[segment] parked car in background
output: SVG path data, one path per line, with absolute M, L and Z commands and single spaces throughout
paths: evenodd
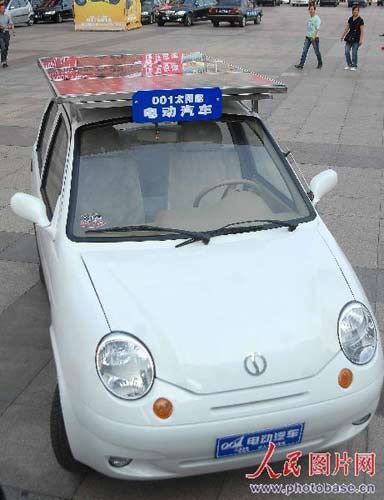
M 159 26 L 164 26 L 167 22 L 183 24 L 188 27 L 192 25 L 195 21 L 208 19 L 208 9 L 217 3 L 215 0 L 178 0 L 168 5 L 163 5 L 159 8 L 157 21 Z
M 384 0 L 377 0 L 377 6 L 384 6 Z
M 73 19 L 72 0 L 34 0 L 35 23 L 43 21 L 47 21 L 51 22 L 60 23 L 67 19 Z
M 365 0 L 348 0 L 348 7 L 350 8 L 354 5 L 358 5 L 360 7 L 367 7 L 367 1 Z
M 248 21 L 252 21 L 256 24 L 260 24 L 263 12 L 257 5 L 256 1 L 244 0 L 219 0 L 217 5 L 209 10 L 209 17 L 214 27 L 218 27 L 221 22 L 228 22 L 233 26 L 237 24 L 241 27 L 245 27 L 247 22 Z
M 257 3 L 257 5 L 262 6 L 279 6 L 282 4 L 282 0 L 258 0 Z
M 11 16 L 13 21 L 14 25 L 26 24 L 30 26 L 34 23 L 34 12 L 31 3 L 27 0 L 10 0 L 6 6 L 6 9 L 5 13 Z
M 141 8 L 141 20 L 142 24 L 153 24 L 157 19 L 159 7 L 159 4 L 157 0 L 146 0 L 142 3 Z
M 309 0 L 291 0 L 291 5 L 294 6 L 308 6 L 309 4 Z
M 325 6 L 332 6 L 337 7 L 339 4 L 339 0 L 320 0 L 319 3 L 320 7 Z

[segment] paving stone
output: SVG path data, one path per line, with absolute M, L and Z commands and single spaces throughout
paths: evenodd
M 225 473 L 205 475 L 194 477 L 175 479 L 160 481 L 148 481 L 144 482 L 132 481 L 123 481 L 107 478 L 95 473 L 91 473 L 85 479 L 74 496 L 74 500 L 117 500 L 121 499 L 144 500 L 148 500 L 161 498 L 170 499 L 196 500 L 217 499 L 223 486 L 224 481 L 226 477 Z
M 15 232 L 29 233 L 33 234 L 33 224 L 25 220 L 18 216 L 13 213 L 10 207 L 6 207 L 1 209 L 0 210 L 0 231 Z
M 375 269 L 362 268 L 357 266 L 354 269 L 364 289 L 370 303 L 373 308 L 375 308 L 378 292 L 378 277 L 379 273 L 384 275 L 384 271 L 379 271 Z
M 53 359 L 39 372 L 39 373 L 26 388 L 15 401 L 15 404 L 25 407 L 44 408 L 50 408 L 53 395 L 57 382 L 56 372 Z
M 0 293 L 0 298 L 2 296 L 3 308 L 10 304 L 18 297 L 34 285 L 39 280 L 38 271 L 38 266 L 35 264 L 23 263 L 0 261 L 0 281 L 2 285 Z M 2 324 L 0 326 L 0 336 L 1 334 Z
M 0 345 L 0 400 L 4 402 L 12 402 L 28 386 L 31 381 L 47 364 L 52 358 L 52 352 L 48 349 L 40 349 L 32 347 L 16 346 L 4 346 Z
M 36 136 L 35 134 L 35 130 L 27 127 L 11 126 L 0 125 L 0 138 L 2 145 L 21 146 L 31 146 L 34 142 Z
M 62 497 L 56 497 L 44 495 L 41 495 L 41 493 L 34 493 L 26 490 L 7 486 L 3 486 L 3 492 L 5 496 L 5 500 L 61 500 Z M 0 497 L 1 499 L 1 494 Z
M 0 328 L 0 346 L 4 347 L 9 346 L 17 347 L 19 345 L 26 347 L 32 347 L 42 349 L 50 349 L 50 339 L 49 334 L 50 316 L 49 305 L 46 293 L 44 287 L 40 281 L 19 298 L 12 303 L 0 316 L 1 327 Z
M 353 217 L 323 214 L 323 218 L 329 229 L 353 266 L 364 267 L 372 269 L 377 268 L 377 248 L 379 219 L 371 219 L 364 217 Z
M 12 244 L 19 238 L 22 236 L 22 233 L 0 231 L 0 253 L 5 249 Z
M 71 499 L 77 489 L 83 478 L 77 475 L 64 471 L 57 463 L 50 447 L 43 449 L 36 448 L 19 443 L 2 443 L 1 447 L 0 462 L 0 483 L 8 485 L 14 485 L 21 489 L 33 492 L 37 492 L 42 495 Z
M 32 234 L 27 234 L 22 236 L 11 244 L 4 250 L 0 254 L 0 260 L 4 260 L 22 262 L 32 263 L 39 264 L 39 259 L 36 244 L 35 236 Z

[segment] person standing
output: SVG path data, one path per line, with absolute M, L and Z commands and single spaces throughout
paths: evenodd
M 309 6 L 309 17 L 307 25 L 307 30 L 302 53 L 301 59 L 299 64 L 294 66 L 299 69 L 303 69 L 309 49 L 312 43 L 317 59 L 318 63 L 317 69 L 319 69 L 323 66 L 322 57 L 320 52 L 319 43 L 319 31 L 321 23 L 321 19 L 316 13 L 316 7 L 312 2 Z
M 5 13 L 5 2 L 0 3 L 0 43 L 1 59 L 1 63 L 3 68 L 7 68 L 8 66 L 7 60 L 9 44 L 10 38 L 10 34 L 9 30 L 12 29 L 13 35 L 15 34 L 15 30 L 13 22 L 11 16 Z
M 356 71 L 358 63 L 358 51 L 359 47 L 363 44 L 364 36 L 364 20 L 360 16 L 359 9 L 359 5 L 352 6 L 352 15 L 349 19 L 344 31 L 341 37 L 341 41 L 345 41 L 345 56 L 347 65 L 344 70 L 349 70 Z M 352 52 L 352 59 L 351 56 L 351 50 Z

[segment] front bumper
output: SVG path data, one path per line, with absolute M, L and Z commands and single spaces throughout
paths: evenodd
M 209 395 L 196 395 L 160 380 L 156 380 L 150 394 L 134 403 L 118 400 L 102 389 L 104 413 L 83 403 L 76 394 L 76 388 L 71 391 L 65 386 L 63 377 L 59 378 L 65 423 L 73 455 L 81 462 L 108 476 L 123 479 L 160 479 L 208 473 L 256 465 L 263 458 L 264 452 L 221 459 L 214 459 L 216 438 L 280 427 L 305 421 L 305 427 L 302 443 L 292 448 L 282 448 L 275 451 L 273 460 L 283 460 L 288 452 L 297 449 L 306 453 L 332 447 L 355 436 L 368 425 L 369 421 L 361 425 L 352 424 L 369 413 L 373 416 L 379 400 L 383 381 L 383 361 L 381 351 L 370 367 L 351 366 L 340 352 L 318 375 L 309 379 L 283 384 Z M 152 412 L 153 402 L 159 397 L 166 397 L 174 403 L 174 413 L 168 421 L 159 421 Z M 344 390 L 337 385 L 337 376 L 341 368 L 350 367 L 354 374 L 354 381 L 350 389 Z M 133 460 L 130 464 L 120 469 L 111 467 L 107 461 L 110 456 L 126 457 Z M 99 398 L 96 390 L 92 396 L 95 401 Z M 132 419 L 132 406 L 136 415 Z
M 163 16 L 159 16 L 158 20 L 159 20 L 165 23 L 168 22 L 175 23 L 179 23 L 184 22 L 185 16 L 185 14 L 181 15 L 172 14 L 172 15 Z
M 219 14 L 215 15 L 211 15 L 209 16 L 209 20 L 213 21 L 222 22 L 240 22 L 241 20 L 244 16 L 241 14 Z

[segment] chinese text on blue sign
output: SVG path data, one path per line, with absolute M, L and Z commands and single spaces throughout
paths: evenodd
M 222 94 L 220 88 L 200 88 L 198 89 L 178 89 L 168 90 L 138 91 L 133 96 L 133 121 L 140 123 L 150 122 L 154 123 L 165 122 L 187 121 L 208 120 L 214 120 L 220 118 L 222 113 Z

